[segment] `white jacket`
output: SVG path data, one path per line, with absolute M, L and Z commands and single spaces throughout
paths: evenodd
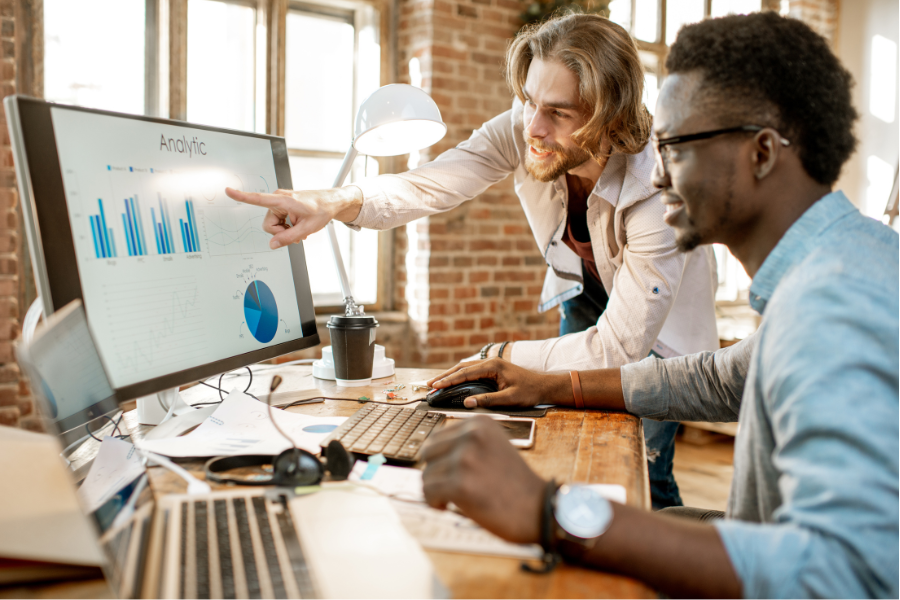
M 514 363 L 536 371 L 577 370 L 616 367 L 644 359 L 652 349 L 664 357 L 718 349 L 714 304 L 717 281 L 715 258 L 709 245 L 684 254 L 676 249 L 674 231 L 664 223 L 660 193 L 650 183 L 654 160 L 650 143 L 640 154 L 611 156 L 587 203 L 587 219 L 596 265 L 610 302 L 595 326 L 585 331 L 547 340 L 515 342 L 509 359 Z M 513 173 L 515 188 L 538 245 L 549 265 L 538 310 L 545 311 L 583 292 L 581 260 L 562 240 L 567 214 L 567 189 L 565 176 L 545 184 L 527 173 L 523 162 L 527 147 L 523 137 L 522 104 L 516 99 L 512 109 L 488 121 L 467 140 L 424 165 L 400 175 L 382 175 L 356 184 L 365 196 L 359 216 L 348 226 L 387 229 L 459 206 Z

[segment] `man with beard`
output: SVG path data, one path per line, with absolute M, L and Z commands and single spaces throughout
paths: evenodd
M 671 597 L 898 597 L 898 271 L 898 233 L 860 213 L 841 192 L 830 190 L 854 148 L 851 78 L 822 38 L 801 22 L 766 12 L 704 21 L 681 29 L 665 63 L 669 74 L 660 92 L 654 127 L 658 163 L 653 177 L 682 248 L 717 242 L 727 245 L 752 278 L 750 304 L 766 318 L 753 336 L 722 350 L 662 360 L 653 357 L 624 367 L 583 372 L 578 393 L 569 374 L 538 374 L 496 359 L 459 367 L 432 383 L 439 388 L 471 379 L 494 377 L 502 391 L 465 400 L 471 405 L 532 405 L 545 402 L 617 410 L 661 420 L 740 421 L 727 513 L 676 506 L 653 514 L 605 500 L 586 486 L 545 483 L 527 466 L 496 423 L 480 417 L 433 434 L 425 448 L 424 493 L 429 504 L 442 509 L 451 503 L 482 526 L 511 541 L 543 544 L 548 555 L 636 577 Z
M 383 175 L 335 190 L 251 194 L 227 190 L 231 198 L 270 208 L 264 224 L 273 248 L 300 241 L 334 219 L 355 227 L 386 229 L 456 207 L 513 173 L 517 193 L 548 268 L 539 311 L 562 305 L 561 338 L 489 345 L 482 349 L 482 358 L 497 356 L 532 370 L 545 371 L 615 367 L 641 360 L 651 352 L 666 357 L 719 348 L 714 315 L 714 299 L 717 282 L 714 257 L 708 246 L 687 254 L 677 251 L 674 232 L 663 223 L 663 207 L 650 180 L 655 158 L 648 142 L 652 120 L 642 102 L 643 72 L 636 46 L 623 28 L 598 15 L 567 15 L 520 33 L 507 51 L 507 80 L 516 97 L 512 109 L 483 124 L 469 139 L 427 164 L 400 175 Z M 682 504 L 671 469 L 677 423 L 645 421 L 652 498 L 655 508 Z

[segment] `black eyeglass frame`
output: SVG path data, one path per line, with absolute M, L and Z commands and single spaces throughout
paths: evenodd
M 662 153 L 661 149 L 667 146 L 677 144 L 706 139 L 730 133 L 749 132 L 759 132 L 768 127 L 755 125 L 744 125 L 739 126 L 709 131 L 670 137 L 661 139 L 654 136 L 650 138 L 655 150 L 659 167 L 664 170 L 666 163 Z M 780 142 L 782 146 L 790 146 L 790 141 L 779 134 Z

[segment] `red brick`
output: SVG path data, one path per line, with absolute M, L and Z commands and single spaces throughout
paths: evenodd
M 474 346 L 482 346 L 490 341 L 490 337 L 482 332 L 478 334 L 473 334 L 469 336 L 469 343 Z
M 18 388 L 18 383 L 14 384 L 5 384 L 0 387 L 0 406 L 6 407 L 9 406 L 18 406 L 19 399 Z
M 18 365 L 15 363 L 11 363 L 0 366 L 0 384 L 18 383 L 21 374 Z
M 466 330 L 470 330 L 474 328 L 475 324 L 475 320 L 470 318 L 464 319 L 455 319 L 453 323 L 453 328 L 455 331 Z
M 0 408 L 0 426 L 8 426 L 15 427 L 19 425 L 20 414 L 18 406 L 4 406 Z
M 470 314 L 484 312 L 486 308 L 485 303 L 481 302 L 473 302 L 471 303 L 466 303 L 464 308 L 466 314 Z
M 447 331 L 450 329 L 447 321 L 443 320 L 428 320 L 428 332 L 434 332 Z
M 475 271 L 473 272 L 469 272 L 468 277 L 470 283 L 480 283 L 487 282 L 490 278 L 490 273 L 486 271 Z
M 441 272 L 429 274 L 429 281 L 431 284 L 440 283 L 446 283 L 451 284 L 458 283 L 462 283 L 463 279 L 463 274 L 458 271 L 451 271 L 449 272 Z
M 480 319 L 479 324 L 480 329 L 488 329 L 494 327 L 495 321 L 493 317 L 485 317 Z

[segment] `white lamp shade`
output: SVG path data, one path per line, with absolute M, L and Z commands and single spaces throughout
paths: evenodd
M 374 156 L 392 156 L 409 153 L 432 145 L 444 137 L 448 128 L 443 122 L 438 107 L 428 94 L 416 87 L 404 84 L 391 84 L 378 89 L 363 102 L 357 114 L 353 145 L 359 153 Z

